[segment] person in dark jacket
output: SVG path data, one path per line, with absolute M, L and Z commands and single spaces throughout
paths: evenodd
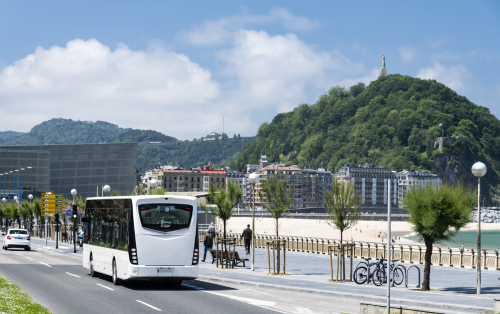
M 246 229 L 244 229 L 240 239 L 244 237 L 244 241 L 246 253 L 248 256 L 250 253 L 250 244 L 252 237 L 252 231 L 250 228 L 250 224 L 248 224 Z
M 202 260 L 201 261 L 201 262 L 205 262 L 208 249 L 212 249 L 213 245 L 213 241 L 214 239 L 212 235 L 212 233 L 207 231 L 205 237 L 203 244 L 204 244 L 204 255 Z

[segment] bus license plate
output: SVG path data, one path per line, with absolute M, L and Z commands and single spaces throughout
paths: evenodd
M 157 268 L 157 275 L 160 276 L 173 276 L 173 273 L 174 269 L 172 268 Z

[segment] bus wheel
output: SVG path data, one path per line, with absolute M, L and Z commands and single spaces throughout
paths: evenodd
M 112 266 L 112 280 L 114 285 L 118 285 L 120 282 L 120 281 L 117 276 L 117 272 L 116 261 L 114 258 Z
M 90 275 L 91 277 L 95 277 L 96 276 L 93 265 L 93 257 L 91 253 L 90 258 Z
M 180 286 L 182 284 L 182 280 L 178 280 L 176 281 L 170 281 L 170 284 L 174 286 Z

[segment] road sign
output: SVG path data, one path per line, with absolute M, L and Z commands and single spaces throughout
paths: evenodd
M 43 199 L 43 203 L 56 203 L 60 204 L 58 203 L 62 204 L 63 202 L 63 200 L 61 199 L 57 199 L 51 198 L 53 199 Z
M 42 194 L 42 199 L 61 199 L 61 200 L 63 199 L 63 195 L 61 194 Z
M 69 216 L 73 213 L 72 212 L 69 208 L 66 212 L 66 215 Z
M 56 214 L 54 213 L 47 213 L 47 216 L 50 216 L 52 217 Z M 46 216 L 44 211 L 43 213 L 42 211 L 41 216 L 45 217 L 43 216 Z

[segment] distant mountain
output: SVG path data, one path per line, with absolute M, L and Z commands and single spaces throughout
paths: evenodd
M 0 132 L 0 145 L 8 145 L 5 143 L 10 143 L 16 139 L 18 137 L 24 134 L 25 133 L 20 132 L 10 131 L 3 131 L 5 132 Z
M 292 111 L 276 115 L 271 123 L 264 123 L 259 127 L 257 139 L 248 144 L 238 159 L 236 168 L 243 169 L 247 163 L 258 163 L 260 155 L 266 155 L 269 162 L 280 162 L 301 167 L 324 167 L 335 171 L 348 162 L 359 164 L 369 163 L 399 171 L 403 168 L 437 172 L 444 181 L 459 182 L 466 186 L 477 188 L 477 180 L 470 172 L 473 161 L 483 161 L 489 169 L 482 182 L 482 194 L 490 204 L 496 204 L 500 197 L 500 122 L 487 108 L 476 105 L 444 85 L 432 80 L 425 80 L 399 75 L 382 76 L 367 87 L 362 82 L 349 88 L 334 87 L 313 105 L 302 104 Z M 441 135 L 442 129 L 446 138 L 442 149 L 437 149 L 434 143 Z M 443 122 L 443 128 L 438 127 Z
M 126 128 L 121 128 L 116 125 L 102 121 L 93 122 L 85 121 L 75 121 L 68 119 L 55 118 L 35 126 L 27 133 L 8 131 L 0 132 L 0 146 L 15 145 L 75 144 L 94 143 L 118 143 L 135 142 L 139 143 L 137 166 L 139 170 L 143 171 L 161 164 L 169 163 L 173 165 L 180 165 L 186 168 L 204 165 L 210 161 L 214 163 L 228 163 L 235 160 L 244 147 L 252 138 L 237 138 L 217 140 L 206 142 L 200 140 L 190 141 L 180 141 L 173 137 L 151 130 L 141 130 Z

